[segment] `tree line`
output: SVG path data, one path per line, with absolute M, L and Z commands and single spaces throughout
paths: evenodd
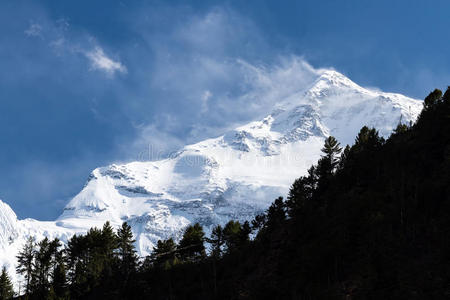
M 125 222 L 115 233 L 110 223 L 106 222 L 101 229 L 91 228 L 86 234 L 75 235 L 70 238 L 65 249 L 57 238 L 50 240 L 46 237 L 37 243 L 33 237 L 29 237 L 17 257 L 17 265 L 16 272 L 24 278 L 23 293 L 19 293 L 19 297 L 27 299 L 76 299 L 104 297 L 123 299 L 133 292 L 129 282 L 136 279 L 137 274 L 153 269 L 168 270 L 176 265 L 197 263 L 211 257 L 218 259 L 223 255 L 239 249 L 250 241 L 249 235 L 252 230 L 248 221 L 242 224 L 237 221 L 230 221 L 223 227 L 219 225 L 214 228 L 210 237 L 206 237 L 202 226 L 198 222 L 185 228 L 182 239 L 177 243 L 171 238 L 158 241 L 151 255 L 140 261 L 136 253 L 131 227 Z M 0 299 L 10 299 L 14 297 L 13 285 L 4 267 L 0 279 Z M 205 243 L 209 243 L 211 247 L 211 254 L 207 255 Z
M 61 243 L 57 238 L 50 240 L 46 237 L 37 243 L 33 237 L 29 237 L 17 257 L 17 263 L 16 272 L 24 278 L 23 294 L 19 290 L 19 297 L 26 299 L 75 299 L 82 298 L 100 286 L 117 283 L 120 275 L 120 282 L 125 284 L 138 265 L 138 258 L 133 245 L 134 241 L 130 226 L 125 222 L 115 233 L 109 222 L 106 222 L 102 229 L 92 228 L 84 235 L 73 235 L 68 242 L 67 247 L 63 248 Z M 0 299 L 10 299 L 13 295 L 11 281 L 4 268 L 0 281 Z M 4 290 L 8 292 L 1 293 Z

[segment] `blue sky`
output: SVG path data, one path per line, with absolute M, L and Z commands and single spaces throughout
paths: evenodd
M 10 204 L 20 218 L 30 217 L 49 220 L 58 216 L 67 201 L 79 191 L 93 168 L 110 163 L 163 156 L 183 145 L 216 135 L 228 128 L 256 117 L 281 96 L 309 79 L 317 68 L 334 68 L 362 85 L 422 98 L 435 87 L 443 89 L 450 83 L 449 2 L 443 1 L 383 1 L 189 1 L 17 1 L 0 1 L 0 198 Z

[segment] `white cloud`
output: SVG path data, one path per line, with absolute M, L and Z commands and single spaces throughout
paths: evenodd
M 27 36 L 32 37 L 40 37 L 41 35 L 42 30 L 42 26 L 38 23 L 31 22 L 29 28 L 24 31 L 24 32 Z
M 162 86 L 166 86 L 170 92 L 174 94 L 174 99 L 169 99 L 171 111 L 160 110 L 156 112 L 159 116 L 148 123 L 144 122 L 135 127 L 138 133 L 134 141 L 121 149 L 131 160 L 152 160 L 161 159 L 187 144 L 194 143 L 204 139 L 222 135 L 229 130 L 251 121 L 264 117 L 274 109 L 279 102 L 289 100 L 303 92 L 324 70 L 314 68 L 301 58 L 293 56 L 288 58 L 280 58 L 275 64 L 267 66 L 255 65 L 243 60 L 237 60 L 225 63 L 214 61 L 214 67 L 199 64 L 196 68 L 190 68 L 190 76 L 182 77 L 188 67 L 180 65 L 168 73 L 175 74 L 169 82 L 163 81 L 157 82 Z M 142 102 L 138 107 L 146 111 Z M 229 75 L 214 77 L 217 73 Z M 161 76 L 166 77 L 166 73 Z
M 117 73 L 127 73 L 127 69 L 125 65 L 119 61 L 106 54 L 104 50 L 99 44 L 94 37 L 84 32 L 79 32 L 72 30 L 68 20 L 64 18 L 53 21 L 45 19 L 39 22 L 30 21 L 30 26 L 23 32 L 29 37 L 40 37 L 42 41 L 47 41 L 48 47 L 58 56 L 62 59 L 71 56 L 79 56 L 80 54 L 87 59 L 91 70 L 97 70 L 102 72 L 111 77 Z
M 142 86 L 123 97 L 126 101 L 126 109 L 130 119 L 139 120 L 141 126 L 136 128 L 138 133 L 132 146 L 127 147 L 134 159 L 136 153 L 146 152 L 150 143 L 152 148 L 171 149 L 207 138 L 221 135 L 227 130 L 265 116 L 277 103 L 296 93 L 300 92 L 313 82 L 322 71 L 311 66 L 301 57 L 290 55 L 279 57 L 273 54 L 258 28 L 247 19 L 229 10 L 217 8 L 203 14 L 186 15 L 180 11 L 179 22 L 155 34 L 155 30 L 148 30 L 148 20 L 165 18 L 162 13 L 154 18 L 143 17 L 144 21 L 136 20 L 136 33 L 145 43 L 145 47 L 140 46 L 129 49 L 128 57 L 135 53 L 136 49 L 151 49 L 151 59 L 146 59 L 143 51 L 139 58 L 129 60 L 135 70 L 140 70 Z M 168 116 L 163 118 L 154 116 Z
M 201 99 L 202 100 L 201 111 L 202 113 L 206 113 L 208 110 L 208 102 L 211 97 L 212 97 L 212 93 L 208 90 L 204 91 L 202 96 Z
M 113 75 L 117 72 L 123 73 L 127 73 L 127 69 L 120 61 L 115 61 L 106 55 L 101 47 L 97 46 L 90 51 L 84 53 L 89 60 L 91 64 L 91 68 L 95 70 L 100 70 L 104 72 L 109 75 Z
M 136 126 L 139 131 L 138 138 L 131 143 L 119 144 L 120 151 L 125 154 L 128 159 L 140 161 L 144 161 L 161 160 L 173 154 L 185 145 L 185 141 L 176 137 L 176 136 L 163 130 L 161 126 L 165 127 L 163 124 L 156 124 Z M 171 116 L 162 116 L 162 118 L 172 119 L 169 123 L 174 121 Z

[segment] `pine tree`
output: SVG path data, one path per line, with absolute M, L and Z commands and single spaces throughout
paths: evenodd
M 238 221 L 230 220 L 225 226 L 223 232 L 223 234 L 227 250 L 227 252 L 230 252 L 234 250 L 239 248 L 240 242 L 241 225 Z
M 25 244 L 23 248 L 19 253 L 17 257 L 17 267 L 16 269 L 17 273 L 23 275 L 25 279 L 26 283 L 26 294 L 29 295 L 31 288 L 31 281 L 34 268 L 33 269 L 35 254 L 35 241 L 33 237 L 29 237 Z
M 138 263 L 138 259 L 134 245 L 135 240 L 133 239 L 133 235 L 130 227 L 125 221 L 117 232 L 117 247 L 116 251 L 118 267 L 118 273 L 120 277 L 116 278 L 121 282 L 119 291 L 121 295 L 120 298 L 127 298 L 127 294 L 129 293 L 130 280 L 130 276 L 134 275 L 137 269 Z
M 137 258 L 136 251 L 134 247 L 134 241 L 132 232 L 130 227 L 125 221 L 119 230 L 117 234 L 118 248 L 117 252 L 119 260 L 119 264 L 122 274 L 128 275 L 136 270 L 137 263 Z
M 251 222 L 251 226 L 252 230 L 258 231 L 265 226 L 265 225 L 267 221 L 267 216 L 265 213 L 261 213 L 261 214 L 256 215 L 252 221 Z
M 101 232 L 101 246 L 102 244 L 101 250 L 99 254 L 99 262 L 103 278 L 104 277 L 111 277 L 113 273 L 113 269 L 112 268 L 115 262 L 114 252 L 118 245 L 118 238 L 108 220 L 104 225 Z
M 270 229 L 271 230 L 276 228 L 280 226 L 286 219 L 286 205 L 283 199 L 283 197 L 278 197 L 271 205 L 267 211 L 267 218 L 266 227 Z
M 318 180 L 318 195 L 328 188 L 327 187 L 335 170 L 338 165 L 339 161 L 339 155 L 342 149 L 337 141 L 334 137 L 330 136 L 325 141 L 324 146 L 321 150 L 324 154 L 319 160 L 316 169 Z M 320 200 L 317 204 L 321 205 L 323 204 L 319 204 Z
M 243 246 L 247 244 L 250 240 L 250 234 L 252 233 L 252 229 L 250 223 L 247 221 L 246 221 L 242 224 L 241 228 L 240 239 L 241 246 Z
M 348 145 L 347 144 L 342 153 L 340 157 L 338 166 L 338 170 L 342 170 L 345 166 L 347 160 L 349 156 L 351 147 Z
M 326 158 L 330 165 L 332 170 L 333 171 L 337 165 L 339 160 L 338 156 L 342 149 L 340 146 L 340 144 L 333 136 L 329 136 L 325 141 L 324 146 L 321 150 L 325 155 L 324 157 Z
M 106 247 L 104 238 L 102 230 L 95 228 L 91 228 L 88 232 L 86 236 L 87 242 L 87 259 L 86 263 L 87 271 L 88 282 L 89 288 L 91 288 L 100 284 L 101 284 L 102 277 L 106 263 L 105 261 L 106 257 Z
M 66 255 L 68 271 L 67 273 L 70 284 L 71 293 L 75 297 L 80 297 L 87 289 L 86 285 L 88 281 L 88 268 L 87 268 L 89 256 L 88 245 L 87 239 L 85 235 L 73 235 L 68 242 Z
M 57 248 L 58 243 L 51 243 L 46 236 L 45 238 L 38 243 L 38 248 L 35 252 L 34 268 L 33 272 L 34 280 L 33 280 L 37 285 L 34 287 L 36 295 L 40 298 L 44 298 L 47 294 L 50 286 L 49 281 L 50 271 L 52 267 L 52 257 L 56 250 L 53 248 Z
M 4 300 L 13 298 L 14 294 L 13 286 L 10 278 L 7 272 L 5 267 L 3 267 L 2 270 L 0 277 L 0 299 Z
M 308 176 L 303 176 L 295 180 L 290 189 L 287 200 L 285 203 L 289 217 L 293 217 L 299 215 L 299 212 L 303 210 L 308 201 L 312 198 L 312 195 L 317 186 L 318 182 L 317 170 L 316 166 L 313 166 L 308 169 Z
M 430 93 L 424 100 L 424 107 L 425 109 L 429 109 L 432 107 L 441 99 L 442 95 L 442 91 L 438 89 L 436 89 L 432 92 L 430 92 Z
M 395 129 L 393 131 L 392 135 L 397 135 L 407 132 L 409 128 L 408 129 L 408 125 L 400 123 L 399 123 Z
M 58 263 L 53 271 L 52 278 L 52 287 L 53 293 L 57 296 L 55 297 L 59 299 L 63 298 L 66 298 L 67 292 L 67 284 L 66 269 L 64 263 L 60 262 L 61 263 Z
M 178 248 L 180 256 L 183 261 L 196 261 L 202 258 L 206 255 L 204 244 L 204 232 L 202 227 L 198 222 L 193 225 L 189 225 L 185 230 L 182 238 L 179 243 Z
M 449 103 L 450 101 L 450 86 L 449 86 L 444 94 L 442 98 L 443 102 Z
M 115 234 L 113 229 L 108 220 L 104 225 L 102 229 L 101 236 L 102 234 L 102 242 L 104 250 L 105 259 L 109 261 L 109 263 L 112 259 L 114 253 L 114 249 L 118 248 L 117 247 L 117 235 Z
M 216 259 L 221 257 L 222 253 L 222 248 L 225 243 L 223 229 L 221 225 L 218 225 L 213 228 L 211 235 L 211 237 L 206 239 L 207 242 L 211 244 L 212 252 L 211 251 L 211 256 Z
M 242 224 L 238 221 L 230 220 L 225 226 L 223 230 L 223 239 L 227 248 L 227 252 L 231 252 L 235 250 L 239 250 L 243 248 L 249 241 L 249 234 L 251 233 L 251 229 L 249 224 L 247 221 Z
M 357 136 L 354 144 L 352 147 L 356 152 L 360 152 L 364 150 L 368 150 L 372 151 L 377 149 L 382 145 L 384 144 L 384 138 L 380 137 L 378 131 L 374 128 L 368 128 L 367 126 L 363 126 Z
M 250 241 L 249 235 L 252 231 L 250 225 L 248 221 L 246 221 L 242 224 L 238 221 L 230 220 L 225 226 L 223 232 L 225 243 L 227 247 L 227 251 L 229 252 L 233 250 L 240 250 Z
M 166 270 L 170 268 L 175 264 L 177 260 L 176 253 L 177 247 L 176 249 L 176 244 L 172 238 L 162 241 L 158 240 L 157 244 L 154 248 L 150 258 L 154 266 L 161 268 Z

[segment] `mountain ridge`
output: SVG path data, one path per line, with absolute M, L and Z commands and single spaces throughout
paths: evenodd
M 218 137 L 209 139 L 184 147 L 173 156 L 159 161 L 114 164 L 94 169 L 83 189 L 68 203 L 60 217 L 53 222 L 43 222 L 30 219 L 18 220 L 8 205 L 0 201 L 0 219 L 5 218 L 7 226 L 0 227 L 0 246 L 9 254 L 0 256 L 0 261 L 13 271 L 15 255 L 28 236 L 45 237 L 58 237 L 65 243 L 72 234 L 84 232 L 91 227 L 101 227 L 108 219 L 115 227 L 125 221 L 131 225 L 136 239 L 136 247 L 140 256 L 148 255 L 158 239 L 179 236 L 182 228 L 193 222 L 200 222 L 208 232 L 214 224 L 222 224 L 230 219 L 246 220 L 265 210 L 275 197 L 285 196 L 294 179 L 305 174 L 308 167 L 318 160 L 325 136 L 333 135 L 343 144 L 349 144 L 363 125 L 377 128 L 382 136 L 388 136 L 399 122 L 414 122 L 422 108 L 422 102 L 398 94 L 379 92 L 361 87 L 337 71 L 324 71 L 311 85 L 279 101 L 263 118 L 238 127 Z

